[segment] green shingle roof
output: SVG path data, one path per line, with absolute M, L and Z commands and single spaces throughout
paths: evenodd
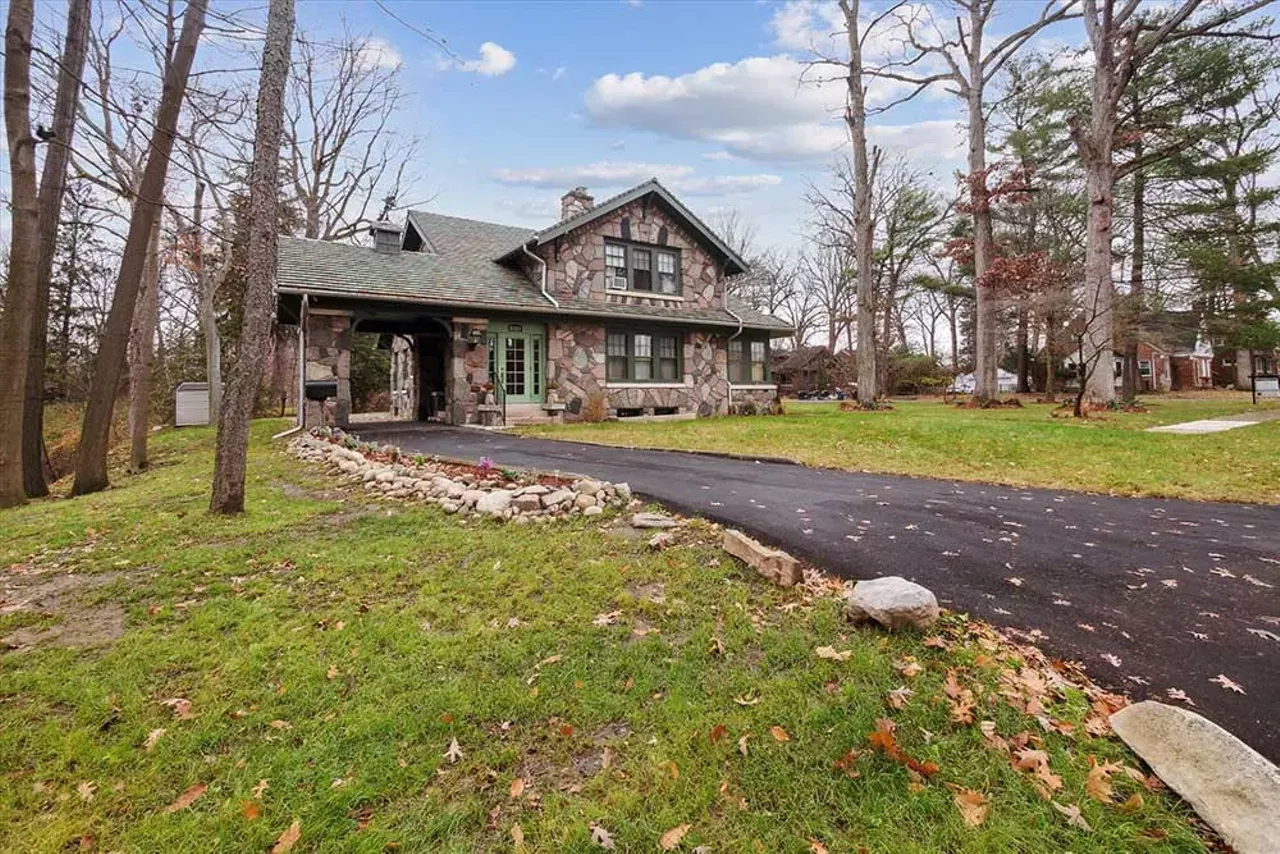
M 786 323 L 750 309 L 731 297 L 729 311 L 722 308 L 703 308 L 627 305 L 575 297 L 558 297 L 559 309 L 541 294 L 539 287 L 518 268 L 495 260 L 535 237 L 534 230 L 419 211 L 409 211 L 407 225 L 423 239 L 422 251 L 381 252 L 365 247 L 301 238 L 281 237 L 277 288 L 282 292 L 417 303 L 444 307 L 502 309 L 553 315 L 639 319 L 684 324 L 738 327 L 737 313 L 746 328 L 789 332 Z

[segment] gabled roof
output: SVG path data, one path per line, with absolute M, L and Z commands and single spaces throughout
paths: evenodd
M 535 235 L 535 231 L 526 227 L 511 226 L 410 209 L 407 215 L 406 228 L 402 243 L 406 247 L 415 235 L 422 241 L 424 252 L 448 256 L 470 256 L 488 261 L 506 252 L 514 245 L 518 246 Z
M 773 372 L 786 372 L 801 371 L 814 367 L 816 363 L 831 356 L 830 350 L 825 346 L 817 345 L 801 346 L 787 354 L 784 358 L 773 365 Z
M 536 245 L 542 245 L 646 196 L 652 193 L 663 202 L 672 214 L 681 219 L 689 230 L 701 237 L 710 248 L 736 269 L 729 269 L 726 264 L 726 274 L 731 275 L 748 271 L 748 264 L 740 256 L 661 184 L 656 177 L 603 201 L 587 210 L 563 220 L 548 228 L 537 232 L 530 238 Z M 497 258 L 505 258 L 516 254 L 520 249 L 520 242 L 510 246 Z

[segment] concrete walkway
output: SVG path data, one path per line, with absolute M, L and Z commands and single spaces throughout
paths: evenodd
M 1280 410 L 1263 410 L 1210 419 L 1206 419 L 1148 428 L 1146 432 L 1198 435 L 1222 432 L 1268 421 L 1280 419 Z
M 404 423 L 353 427 L 364 438 L 395 443 L 406 451 L 476 460 L 485 455 L 499 465 L 586 474 L 629 484 L 637 494 L 738 528 L 843 577 L 860 579 L 899 574 L 933 589 L 945 606 L 1024 633 L 1055 656 L 1081 660 L 1099 683 L 1135 696 L 1192 705 L 1274 761 L 1280 758 L 1280 540 L 1280 507 L 1123 498 L 807 468 L 802 466 L 677 452 L 628 449 Z

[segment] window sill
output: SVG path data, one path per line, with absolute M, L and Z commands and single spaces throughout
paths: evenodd
M 681 295 L 637 290 L 612 290 L 606 290 L 607 295 L 630 297 L 635 297 L 647 299 L 654 299 L 667 302 L 683 302 L 685 298 Z
M 686 389 L 692 386 L 691 382 L 634 381 L 635 382 L 617 381 L 610 381 L 605 383 L 603 387 L 607 389 Z
M 777 390 L 777 384 L 769 383 L 756 383 L 740 384 L 734 383 L 729 385 L 732 390 Z

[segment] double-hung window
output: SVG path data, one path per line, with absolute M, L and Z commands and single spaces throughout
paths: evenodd
M 681 337 L 678 333 L 651 331 L 608 331 L 606 338 L 606 379 L 613 382 L 679 382 L 681 378 Z
M 767 339 L 751 339 L 735 338 L 729 341 L 728 350 L 728 367 L 730 384 L 762 384 L 770 381 L 769 348 Z
M 680 294 L 679 254 L 677 250 L 625 243 L 610 240 L 605 242 L 606 289 L 617 291 L 628 290 L 676 296 Z

